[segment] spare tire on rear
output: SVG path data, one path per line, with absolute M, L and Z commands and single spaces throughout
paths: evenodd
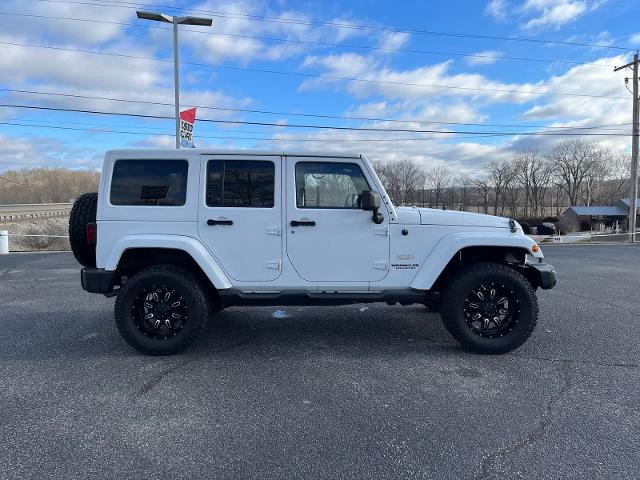
M 90 245 L 87 241 L 87 224 L 96 222 L 96 217 L 98 193 L 85 193 L 75 201 L 70 214 L 69 223 L 69 238 L 71 249 L 77 261 L 82 265 L 86 267 L 96 267 L 96 258 L 95 245 Z

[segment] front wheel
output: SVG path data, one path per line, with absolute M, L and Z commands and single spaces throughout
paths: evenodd
M 441 302 L 441 313 L 444 325 L 454 338 L 467 350 L 479 353 L 498 354 L 509 352 L 521 346 L 531 335 L 536 325 L 538 314 L 538 305 L 534 290 L 526 278 L 513 269 L 505 265 L 489 262 L 474 264 L 459 271 L 443 291 Z
M 209 304 L 199 281 L 188 271 L 172 265 L 161 265 L 148 268 L 131 277 L 120 290 L 115 303 L 115 317 L 117 328 L 128 344 L 140 352 L 149 355 L 171 355 L 182 351 L 191 345 L 202 333 L 208 315 Z

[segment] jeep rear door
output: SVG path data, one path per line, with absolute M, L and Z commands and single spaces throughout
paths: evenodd
M 281 156 L 276 156 L 232 155 L 203 155 L 201 170 L 201 190 L 198 228 L 201 239 L 228 275 L 235 280 L 245 282 L 266 282 L 275 280 L 282 271 L 282 233 Z
M 388 273 L 389 245 L 389 216 L 383 206 L 384 223 L 377 225 L 372 221 L 372 211 L 363 211 L 358 206 L 358 196 L 364 190 L 373 190 L 374 183 L 359 158 L 292 157 L 284 157 L 286 175 L 286 249 L 288 257 L 299 276 L 305 280 L 317 282 L 351 282 L 364 283 L 382 280 Z

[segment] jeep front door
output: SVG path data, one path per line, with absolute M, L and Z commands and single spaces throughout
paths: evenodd
M 372 212 L 359 209 L 358 199 L 363 190 L 371 190 L 373 183 L 362 168 L 359 159 L 296 157 L 285 157 L 286 173 L 286 248 L 288 257 L 299 276 L 308 281 L 337 283 L 341 282 L 364 283 L 382 280 L 387 274 L 389 254 L 388 217 L 386 210 L 382 212 L 385 220 L 380 224 L 375 224 L 372 219 Z
M 215 258 L 230 277 L 241 282 L 264 282 L 276 280 L 282 270 L 282 235 L 281 156 L 208 155 L 203 158 L 201 173 L 202 182 L 198 229 L 200 237 Z

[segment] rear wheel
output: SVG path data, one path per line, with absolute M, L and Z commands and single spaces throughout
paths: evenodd
M 442 294 L 441 313 L 444 325 L 454 338 L 467 350 L 480 353 L 496 354 L 505 353 L 520 347 L 530 336 L 536 325 L 538 314 L 537 300 L 533 288 L 524 276 L 507 266 L 495 263 L 478 263 L 465 268 L 456 274 Z
M 115 316 L 117 328 L 128 344 L 142 353 L 152 355 L 171 355 L 185 350 L 201 335 L 209 312 L 209 303 L 200 282 L 188 271 L 172 265 L 162 265 L 148 268 L 130 278 L 119 291 L 115 306 Z

